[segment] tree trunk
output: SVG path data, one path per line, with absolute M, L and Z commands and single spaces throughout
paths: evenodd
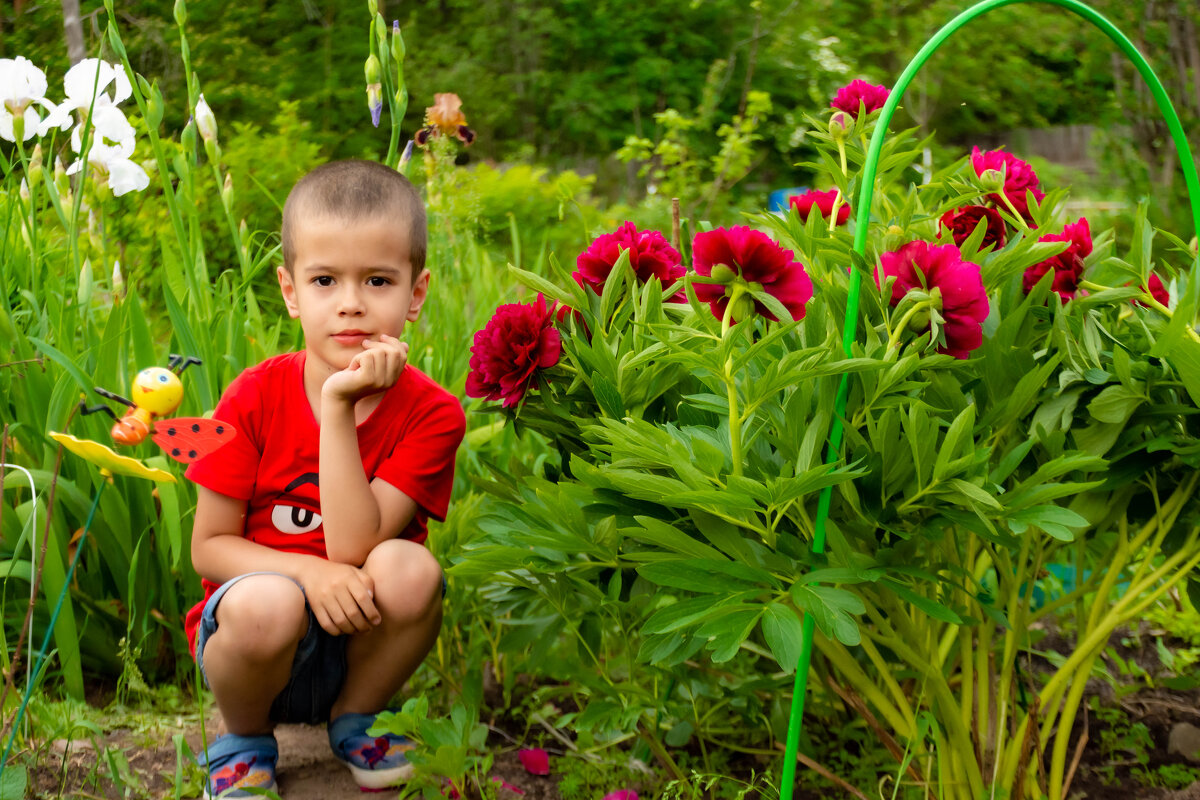
M 80 62 L 85 56 L 83 33 L 80 12 L 79 0 L 62 0 L 63 21 L 70 63 L 74 65 Z

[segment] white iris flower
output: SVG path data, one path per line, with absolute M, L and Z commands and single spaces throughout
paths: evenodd
M 143 168 L 129 159 L 135 150 L 134 130 L 121 111 L 113 105 L 98 105 L 93 110 L 92 121 L 94 126 L 87 156 L 87 162 L 97 174 L 97 180 L 101 183 L 107 182 L 115 196 L 120 196 L 130 191 L 141 191 L 149 186 L 149 177 Z M 80 153 L 82 148 L 82 126 L 77 126 L 70 137 L 73 152 Z M 84 167 L 84 161 L 78 160 L 67 169 L 67 175 L 78 173 Z
M 16 142 L 16 130 L 20 129 L 22 141 L 28 140 L 48 129 L 35 106 L 41 105 L 48 113 L 47 118 L 53 117 L 57 111 L 56 105 L 45 98 L 48 85 L 44 72 L 23 56 L 15 59 L 0 58 L 0 137 L 11 142 Z
M 65 100 L 44 124 L 45 129 L 56 127 L 65 130 L 73 123 L 72 112 L 78 110 L 86 113 L 94 105 L 96 109 L 107 106 L 115 106 L 132 95 L 132 87 L 121 65 L 107 63 L 99 59 L 87 58 L 74 65 L 64 76 Z

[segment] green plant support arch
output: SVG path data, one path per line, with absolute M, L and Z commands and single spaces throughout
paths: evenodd
M 1062 7 L 1082 17 L 1102 30 L 1132 61 L 1145 81 L 1166 121 L 1177 150 L 1191 204 L 1194 231 L 1200 236 L 1200 188 L 1194 159 L 1178 116 L 1163 86 L 1148 63 L 1128 38 L 1104 16 L 1079 0 L 983 0 L 961 13 L 942 28 L 923 46 L 899 77 L 880 113 L 865 162 L 856 213 L 854 251 L 864 258 L 877 167 L 888 125 L 905 91 L 918 71 L 941 45 L 959 29 L 976 18 L 1001 7 L 1026 2 L 1045 3 Z M 801 647 L 795 682 L 781 781 L 781 800 L 791 800 L 794 789 L 796 760 L 814 633 L 814 620 L 812 614 L 804 614 Z M 836 462 L 841 447 L 844 416 L 849 387 L 848 375 L 842 375 L 835 401 L 835 414 L 828 441 L 826 463 Z M 849 356 L 857 333 L 861 274 L 855 269 L 851 275 L 843 338 L 843 351 Z M 824 552 L 826 528 L 833 486 L 827 486 L 819 497 L 812 552 Z

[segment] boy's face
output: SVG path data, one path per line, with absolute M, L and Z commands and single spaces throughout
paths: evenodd
M 382 220 L 345 221 L 329 218 L 303 218 L 296 229 L 293 274 L 281 265 L 277 272 L 284 301 L 292 318 L 300 318 L 309 358 L 318 360 L 330 373 L 345 369 L 355 355 L 363 351 L 362 340 L 380 341 L 382 333 L 400 338 L 406 321 L 417 321 L 427 293 L 429 274 L 425 269 L 413 283 L 407 227 Z

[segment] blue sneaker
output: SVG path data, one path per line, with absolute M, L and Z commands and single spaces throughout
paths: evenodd
M 273 735 L 247 737 L 226 733 L 210 743 L 207 752 L 197 757 L 197 764 L 207 769 L 208 777 L 206 781 L 204 797 L 208 800 L 220 798 L 245 798 L 259 795 L 246 789 L 254 789 L 276 791 L 275 770 L 278 757 L 278 745 Z
M 404 737 L 391 734 L 376 737 L 367 735 L 366 730 L 374 724 L 377 715 L 349 713 L 331 720 L 328 727 L 329 741 L 335 757 L 349 768 L 357 784 L 364 789 L 383 789 L 411 777 L 413 769 L 404 754 L 415 746 Z

